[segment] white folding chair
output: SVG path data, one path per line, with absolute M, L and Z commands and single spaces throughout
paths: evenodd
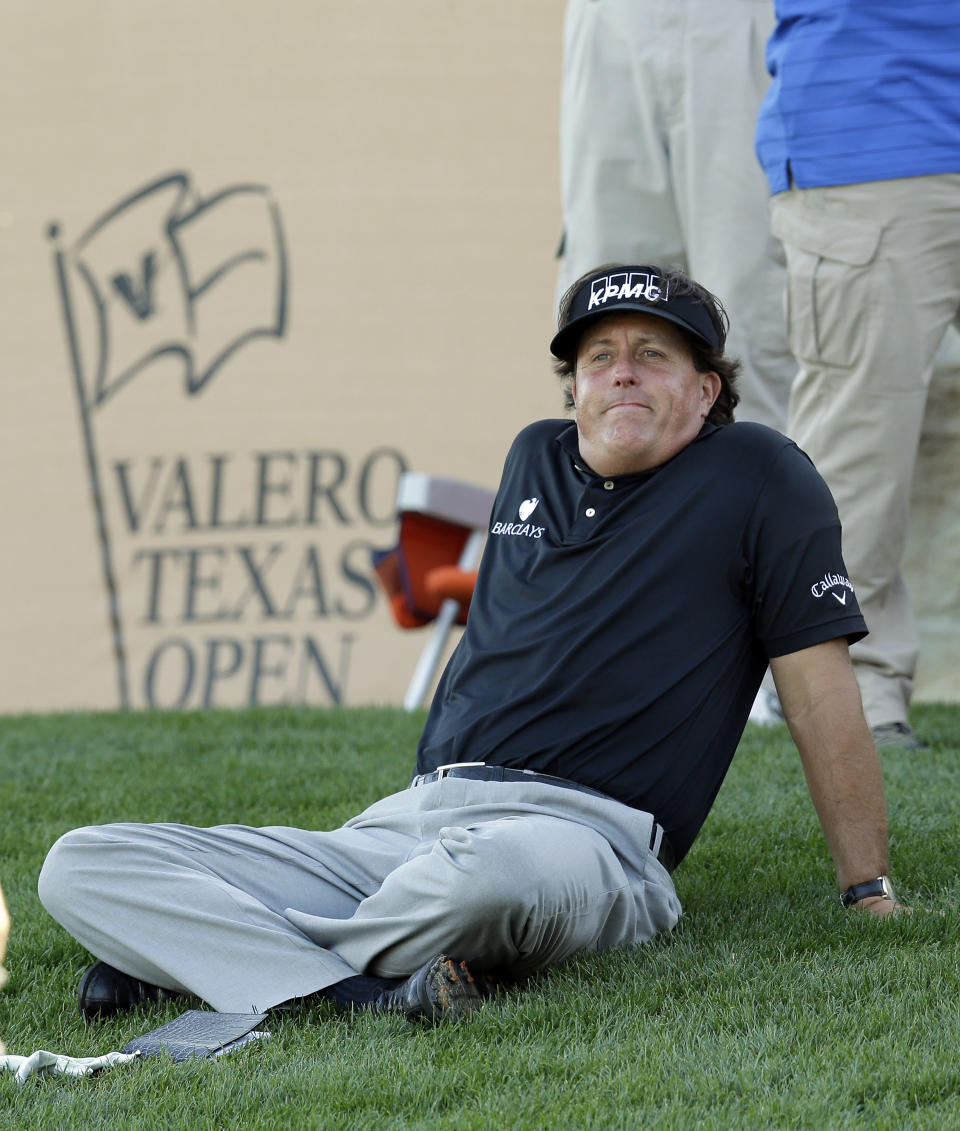
M 472 573 L 478 567 L 495 494 L 492 490 L 462 481 L 411 471 L 401 475 L 397 498 L 397 514 L 401 524 L 397 549 L 375 557 L 381 562 L 392 557 L 390 576 L 378 564 L 377 571 L 389 594 L 395 617 L 404 628 L 433 623 L 430 636 L 419 657 L 402 704 L 409 711 L 419 707 L 426 696 L 449 635 L 458 618 L 463 621 L 463 595 L 472 589 Z M 448 578 L 454 565 L 455 583 L 451 588 L 461 597 L 446 596 L 438 603 L 423 595 L 429 573 L 446 565 Z M 430 522 L 405 521 L 405 516 L 421 516 Z M 417 547 L 404 542 L 415 537 L 421 541 Z

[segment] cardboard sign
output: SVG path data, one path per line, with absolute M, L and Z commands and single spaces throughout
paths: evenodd
M 400 6 L 285 4 L 281 11 L 249 5 L 228 14 L 177 0 L 121 7 L 85 0 L 77 5 L 23 6 L 5 22 L 0 87 L 19 111 L 6 136 L 8 173 L 0 199 L 5 340 L 3 490 L 6 529 L 2 711 L 400 702 L 428 630 L 398 630 L 374 578 L 370 553 L 394 543 L 397 478 L 409 468 L 495 487 L 512 436 L 531 419 L 561 412 L 547 348 L 552 326 L 553 250 L 560 229 L 556 147 L 562 13 L 552 4 L 474 6 L 426 0 Z

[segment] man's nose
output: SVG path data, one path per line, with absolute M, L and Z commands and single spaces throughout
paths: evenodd
M 627 355 L 618 358 L 613 370 L 614 379 L 616 384 L 621 385 L 625 384 L 630 385 L 637 383 L 637 371 L 633 358 Z

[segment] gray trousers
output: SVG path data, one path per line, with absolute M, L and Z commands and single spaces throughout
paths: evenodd
M 605 798 L 540 783 L 504 783 L 448 778 L 383 798 L 338 830 L 326 832 L 280 827 L 221 826 L 205 829 L 173 824 L 120 824 L 82 828 L 64 835 L 50 850 L 38 880 L 39 897 L 49 913 L 98 958 L 144 981 L 197 995 L 219 1011 L 261 1010 L 312 993 L 359 972 L 403 978 L 441 951 L 466 959 L 480 969 L 507 969 L 525 975 L 580 951 L 642 942 L 675 925 L 681 910 L 671 878 L 649 850 L 652 816 Z

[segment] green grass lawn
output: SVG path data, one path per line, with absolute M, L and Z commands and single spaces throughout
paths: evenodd
M 956 864 L 960 800 L 960 708 L 925 706 L 912 719 L 931 749 L 885 752 L 894 880 L 907 901 L 932 912 L 884 922 L 841 911 L 829 859 L 786 728 L 749 728 L 703 834 L 674 878 L 686 913 L 673 934 L 641 948 L 583 956 L 483 1009 L 461 1025 L 430 1029 L 392 1017 L 343 1014 L 322 1003 L 270 1020 L 273 1038 L 216 1061 L 145 1061 L 86 1080 L 41 1079 L 20 1087 L 0 1076 L 0 1127 L 94 1130 L 101 1128 L 498 1128 L 960 1128 L 960 950 L 956 917 L 960 888 Z M 117 820 L 176 820 L 202 825 L 231 822 L 329 827 L 406 782 L 423 715 L 398 711 L 289 709 L 195 714 L 65 715 L 0 719 L 0 877 L 13 918 L 8 986 L 0 995 L 0 1036 L 16 1054 L 44 1050 L 97 1056 L 178 1015 L 184 1003 L 143 1011 L 85 1026 L 75 1008 L 76 985 L 90 958 L 45 914 L 36 897 L 36 877 L 46 851 L 59 834 L 78 825 Z

